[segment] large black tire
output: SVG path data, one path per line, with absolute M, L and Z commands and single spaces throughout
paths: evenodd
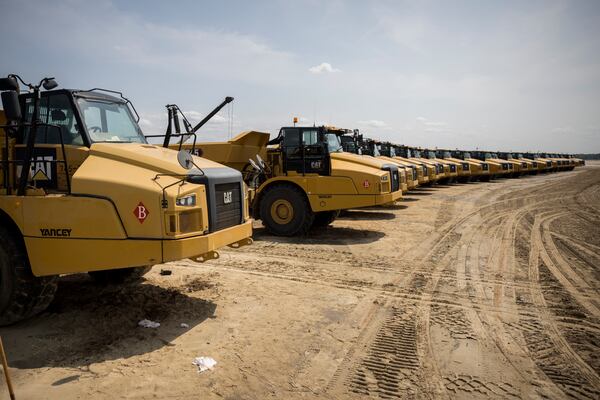
M 304 193 L 296 187 L 288 184 L 280 184 L 266 189 L 262 194 L 260 200 L 260 216 L 263 223 L 267 230 L 271 233 L 278 236 L 287 236 L 306 235 L 313 223 L 315 215 L 312 211 Z
M 36 277 L 32 274 L 27 255 L 22 243 L 16 240 L 13 233 L 4 227 L 0 225 L 0 326 L 8 325 L 33 316 L 46 309 L 52 301 L 57 288 L 57 277 Z
M 116 284 L 133 283 L 141 280 L 144 275 L 151 270 L 152 266 L 147 266 L 143 267 L 133 267 L 108 270 L 92 271 L 87 273 L 97 282 L 103 284 Z
M 340 210 L 329 211 L 319 212 L 315 213 L 315 217 L 312 226 L 314 228 L 320 228 L 325 227 L 333 223 L 336 218 L 340 215 Z

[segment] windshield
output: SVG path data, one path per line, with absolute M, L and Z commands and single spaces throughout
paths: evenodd
M 83 115 L 83 119 L 89 133 L 92 142 L 123 142 L 146 143 L 146 139 L 140 129 L 126 104 L 106 101 L 83 99 L 78 99 L 78 103 Z
M 428 158 L 433 159 L 437 158 L 436 157 L 435 152 L 431 151 L 428 151 Z
M 463 158 L 468 159 L 472 158 L 470 153 L 469 152 L 465 152 L 464 154 L 463 152 Z
M 328 150 L 330 153 L 339 152 L 343 152 L 343 149 L 340 140 L 339 136 L 333 133 L 327 133 L 326 132 L 325 137 L 327 144 Z
M 492 158 L 497 159 L 499 158 L 496 153 L 493 153 L 492 156 Z
M 421 158 L 420 151 L 416 150 L 413 150 L 413 157 L 416 158 Z
M 514 158 L 512 153 L 509 153 L 506 155 L 507 159 L 514 159 L 515 157 Z
M 443 154 L 443 158 L 452 158 L 451 155 L 451 153 L 447 151 L 444 151 Z
M 484 159 L 488 160 L 487 159 L 493 158 L 492 157 L 491 153 L 485 153 L 484 158 Z
M 379 149 L 379 145 L 374 145 L 374 147 L 373 156 L 377 157 L 381 155 Z
M 525 158 L 522 156 L 524 155 L 520 153 L 518 154 L 517 154 L 516 158 Z

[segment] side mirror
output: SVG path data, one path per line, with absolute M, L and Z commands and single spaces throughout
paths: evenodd
M 5 115 L 8 121 L 18 121 L 22 119 L 22 115 L 20 106 L 17 91 L 10 91 L 2 92 L 1 97 Z
M 4 78 L 0 78 L 0 91 L 17 91 L 19 90 L 19 86 L 16 78 L 12 76 L 11 76 Z
M 66 120 L 67 119 L 66 115 L 62 110 L 54 109 L 51 112 L 51 117 L 53 122 L 61 122 Z
M 45 90 L 51 90 L 57 87 L 58 85 L 58 83 L 53 79 L 45 79 L 42 85 Z
M 184 150 L 180 150 L 177 155 L 177 158 L 179 163 L 181 167 L 187 170 L 190 170 L 194 165 L 193 158 L 191 154 L 188 151 Z

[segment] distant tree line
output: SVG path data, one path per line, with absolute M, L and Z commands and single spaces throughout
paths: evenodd
M 575 154 L 575 157 L 587 160 L 599 160 L 600 158 L 600 153 L 595 153 L 597 154 Z

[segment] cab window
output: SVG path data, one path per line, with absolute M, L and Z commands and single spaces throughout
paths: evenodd
M 36 137 L 35 142 L 39 144 L 61 144 L 61 137 L 65 145 L 75 145 L 80 146 L 84 144 L 80 127 L 75 117 L 71 103 L 65 94 L 55 94 L 44 96 L 40 99 L 39 108 L 39 117 L 41 122 L 45 124 L 50 124 L 58 127 L 51 127 L 46 125 L 40 126 L 36 129 Z M 25 101 L 25 117 L 27 121 L 31 121 L 34 105 L 34 98 L 27 98 Z M 23 138 L 25 144 L 30 133 L 30 128 L 25 128 Z

